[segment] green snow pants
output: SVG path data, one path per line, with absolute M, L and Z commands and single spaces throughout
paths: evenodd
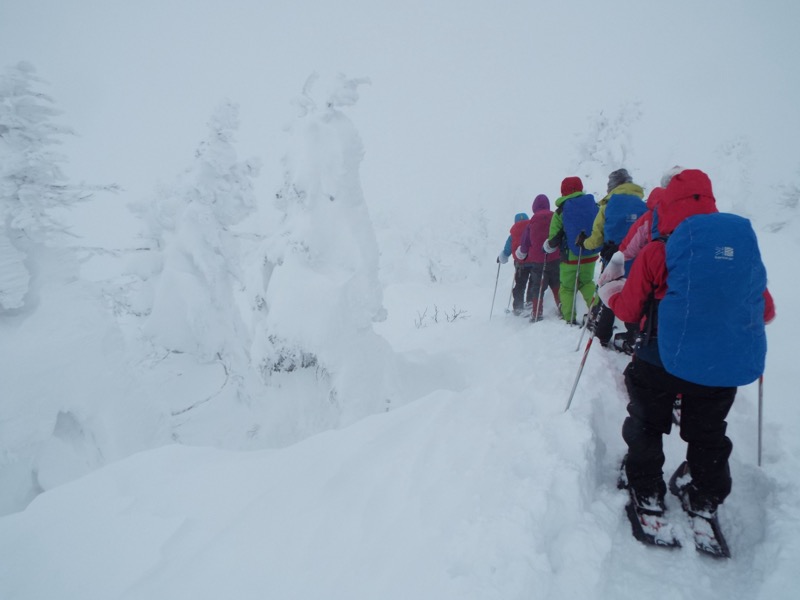
M 595 289 L 595 284 L 593 280 L 596 264 L 596 259 L 589 262 L 582 262 L 580 266 L 564 262 L 560 263 L 560 284 L 559 295 L 561 306 L 561 312 L 564 319 L 569 323 L 576 321 L 578 308 L 573 306 L 573 300 L 575 296 L 576 276 L 579 267 L 577 290 L 582 295 L 587 307 L 591 304 Z

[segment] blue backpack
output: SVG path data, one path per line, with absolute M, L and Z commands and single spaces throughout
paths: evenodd
M 599 210 L 594 200 L 594 196 L 590 194 L 582 194 L 566 200 L 563 205 L 562 218 L 563 225 L 566 236 L 564 242 L 566 246 L 573 254 L 585 257 L 596 255 L 600 250 L 587 251 L 575 245 L 575 240 L 582 231 L 587 234 L 591 234 L 595 218 Z
M 734 387 L 751 383 L 760 377 L 764 370 L 767 345 L 764 318 L 766 271 L 761 259 L 756 236 L 749 220 L 733 214 L 713 213 L 688 217 L 679 224 L 666 242 L 667 292 L 658 307 L 658 348 L 663 365 L 669 373 L 691 382 L 707 386 Z
M 613 194 L 606 205 L 605 212 L 604 237 L 605 242 L 612 242 L 618 245 L 622 242 L 631 227 L 641 215 L 645 213 L 647 209 L 646 203 L 640 197 L 630 194 Z

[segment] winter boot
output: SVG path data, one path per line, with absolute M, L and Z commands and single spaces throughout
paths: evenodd
M 688 517 L 695 546 L 697 551 L 715 558 L 731 558 L 730 550 L 724 535 L 721 529 L 717 515 L 718 502 L 703 496 L 693 484 L 687 461 L 683 462 L 669 480 L 669 491 L 679 498 L 682 506 Z
M 678 468 L 670 479 L 669 484 L 669 488 L 670 492 L 681 500 L 682 506 L 687 513 L 707 519 L 715 518 L 717 508 L 717 502 L 702 496 L 693 484 L 688 462 L 684 461 Z
M 622 353 L 629 355 L 633 355 L 634 351 L 634 347 L 631 345 L 627 331 L 623 333 L 619 333 L 614 335 L 613 340 L 613 345 L 614 349 Z

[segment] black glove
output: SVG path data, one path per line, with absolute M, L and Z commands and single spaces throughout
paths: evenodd
M 575 241 L 575 245 L 584 249 L 585 250 L 584 242 L 588 237 L 584 231 L 581 231 L 578 235 Z
M 603 264 L 607 264 L 611 259 L 615 252 L 616 253 L 619 248 L 618 244 L 611 242 L 606 242 L 602 248 L 600 253 Z

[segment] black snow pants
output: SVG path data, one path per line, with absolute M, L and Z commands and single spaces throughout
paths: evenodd
M 532 263 L 531 269 L 532 273 L 531 290 L 533 306 L 532 313 L 532 318 L 537 319 L 542 318 L 542 313 L 545 293 L 548 287 L 551 289 L 556 305 L 559 303 L 560 269 L 559 261 L 556 260 L 542 263 Z M 542 302 L 540 306 L 540 298 Z
M 737 387 L 711 387 L 692 383 L 669 374 L 664 368 L 634 357 L 624 372 L 626 386 L 629 395 L 628 414 L 622 428 L 623 438 L 628 446 L 625 468 L 629 485 L 643 498 L 663 497 L 666 490 L 662 471 L 665 459 L 661 437 L 671 431 L 673 406 L 677 395 L 681 397 L 680 436 L 688 444 L 686 457 L 692 477 L 692 505 L 714 509 L 727 497 L 731 489 L 731 479 L 728 460 L 732 450 L 732 442 L 726 435 L 726 418 L 735 398 Z
M 531 303 L 534 297 L 533 292 L 533 278 L 532 263 L 517 263 L 515 266 L 515 273 L 514 284 L 512 289 L 513 303 L 513 309 L 516 311 L 523 311 L 525 303 Z

